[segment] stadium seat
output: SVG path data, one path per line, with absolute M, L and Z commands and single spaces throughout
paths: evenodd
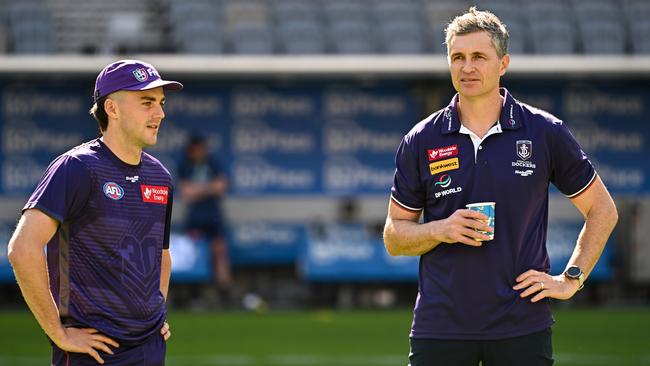
M 169 25 L 168 17 L 159 15 L 161 8 L 154 6 L 148 1 L 116 0 L 107 1 L 103 0 L 59 0 L 55 1 L 47 1 L 47 9 L 51 16 L 56 38 L 55 44 L 58 52 L 71 53 L 93 53 L 100 52 L 105 53 L 115 51 L 111 49 L 111 35 L 108 31 L 113 14 L 125 14 L 130 13 L 141 14 L 142 26 L 137 38 L 129 41 L 136 49 L 130 51 L 143 52 L 160 52 L 167 42 L 163 42 L 163 28 Z
M 224 5 L 224 22 L 231 51 L 237 54 L 270 54 L 274 52 L 273 24 L 270 9 L 268 3 L 263 1 L 247 0 L 228 0 Z
M 4 23 L 0 23 L 0 54 L 4 54 L 8 52 L 8 47 L 9 39 L 6 25 Z
M 470 3 L 465 0 L 460 0 L 456 1 L 452 0 L 425 0 L 423 3 L 424 11 L 426 20 L 430 26 L 435 26 L 442 23 L 445 24 L 449 23 L 454 17 L 463 13 L 469 8 Z
M 121 51 L 137 51 L 142 47 L 140 37 L 144 28 L 144 14 L 139 12 L 119 12 L 108 15 L 105 47 L 108 52 L 117 53 L 125 53 Z
M 329 38 L 334 52 L 345 54 L 368 54 L 377 52 L 376 42 L 372 28 L 368 22 L 362 21 L 357 21 L 350 19 L 335 21 L 329 25 Z
M 650 37 L 647 36 L 650 34 L 650 18 L 641 18 L 636 21 L 630 24 L 630 34 L 632 51 L 636 54 L 650 54 Z
M 379 0 L 374 3 L 373 12 L 374 20 L 379 24 L 393 21 L 404 22 L 410 22 L 416 24 L 420 24 L 421 20 L 419 4 L 412 0 L 404 0 L 400 1 L 388 0 Z
M 398 21 L 392 20 L 378 23 L 379 33 L 383 52 L 393 54 L 418 54 L 425 53 L 424 38 L 420 23 L 416 23 L 411 21 L 405 20 Z
M 248 0 L 229 0 L 223 4 L 224 21 L 227 27 L 231 27 L 237 24 L 245 23 L 246 24 L 258 24 L 269 25 L 272 19 L 270 10 L 268 4 L 262 1 Z
M 298 21 L 307 21 L 318 22 L 322 21 L 323 13 L 320 3 L 315 1 L 293 0 L 273 0 L 271 4 L 273 9 L 273 11 L 277 24 L 281 24 L 285 22 Z
M 8 8 L 9 24 L 9 41 L 13 48 L 13 52 L 21 54 L 40 54 L 53 53 L 56 49 L 54 42 L 54 37 L 55 31 L 50 18 L 50 13 L 43 2 L 35 1 L 19 2 L 11 3 Z
M 237 23 L 231 25 L 228 33 L 232 51 L 237 54 L 272 54 L 274 51 L 274 45 L 273 32 L 270 26 L 260 23 L 251 23 Z
M 557 20 L 559 19 L 564 20 L 568 20 L 573 19 L 573 10 L 569 2 L 562 0 L 547 0 L 543 1 L 535 0 L 524 0 L 522 6 L 522 11 L 525 17 L 528 21 Z
M 581 35 L 583 50 L 585 54 L 624 54 L 626 47 L 626 39 L 625 30 L 620 23 L 612 21 L 600 20 L 595 20 L 588 22 L 583 22 L 579 23 L 579 27 Z
M 210 21 L 217 22 L 221 20 L 221 15 L 218 7 L 214 3 L 210 3 L 205 1 L 190 0 L 188 1 L 175 1 L 170 3 L 168 14 L 170 25 L 174 27 L 181 25 L 184 23 L 188 23 L 187 19 L 192 19 L 192 22 L 199 21 Z
M 646 54 L 650 53 L 650 37 L 647 36 L 650 34 L 650 1 L 644 0 L 627 0 L 623 2 L 623 10 L 626 20 L 629 33 L 629 39 L 632 52 L 636 54 Z
M 574 13 L 579 22 L 588 22 L 591 20 L 599 21 L 597 20 L 623 21 L 621 7 L 612 0 L 573 0 Z
M 323 3 L 326 18 L 330 23 L 339 22 L 363 22 L 368 20 L 369 16 L 369 8 L 367 3 L 359 0 L 328 0 Z
M 532 52 L 538 54 L 574 54 L 576 49 L 575 44 L 576 34 L 575 29 L 572 23 L 559 19 L 542 17 L 535 19 L 531 18 L 529 25 L 530 29 Z
M 174 29 L 173 38 L 178 49 L 181 53 L 200 54 L 219 54 L 224 52 L 224 43 L 222 31 L 218 24 L 213 21 L 204 21 L 180 23 Z
M 307 20 L 294 20 L 278 24 L 277 35 L 280 52 L 291 54 L 321 54 L 326 53 L 326 40 L 324 36 L 324 30 L 322 24 Z
M 623 11 L 626 17 L 628 22 L 631 23 L 637 20 L 650 19 L 650 1 L 646 0 L 623 0 Z
M 509 33 L 509 41 L 508 52 L 511 54 L 522 54 L 527 52 L 528 46 L 528 30 L 523 22 L 514 20 L 506 23 L 506 27 Z
M 439 53 L 446 54 L 447 50 L 445 42 L 445 29 L 447 25 L 446 23 L 440 23 L 428 29 L 428 37 L 430 41 L 429 45 L 431 50 L 435 53 Z

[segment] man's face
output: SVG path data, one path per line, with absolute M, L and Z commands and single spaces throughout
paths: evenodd
M 141 147 L 145 147 L 155 145 L 157 141 L 157 136 L 161 122 L 165 115 L 163 109 L 165 101 L 164 91 L 162 87 L 141 91 L 120 91 L 111 96 L 117 104 L 118 121 L 118 125 L 124 138 L 132 144 Z
M 486 32 L 477 32 L 453 37 L 450 42 L 448 59 L 453 86 L 460 95 L 467 98 L 474 98 L 486 95 L 498 90 L 500 77 L 505 74 L 509 61 L 509 55 L 505 55 L 501 58 L 499 58 L 493 45 L 490 35 Z

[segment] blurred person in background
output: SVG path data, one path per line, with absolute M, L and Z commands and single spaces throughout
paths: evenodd
M 89 111 L 99 125 L 101 137 L 80 145 L 57 157 L 49 166 L 23 209 L 21 218 L 9 243 L 9 258 L 26 303 L 52 343 L 52 365 L 95 365 L 106 362 L 111 365 L 163 365 L 165 361 L 166 343 L 171 334 L 167 320 L 166 301 L 171 270 L 171 258 L 169 252 L 169 229 L 171 217 L 173 184 L 169 171 L 155 158 L 143 151 L 145 147 L 155 145 L 164 115 L 165 90 L 180 90 L 183 86 L 179 82 L 163 80 L 152 65 L 138 60 L 121 60 L 106 66 L 96 78 L 93 108 Z
M 202 136 L 194 135 L 189 138 L 185 148 L 185 153 L 177 170 L 181 197 L 187 205 L 187 212 L 185 226 L 188 234 L 195 239 L 203 238 L 210 242 L 213 258 L 213 271 L 219 291 L 225 302 L 231 301 L 232 277 L 228 250 L 225 238 L 225 231 L 226 227 L 221 208 L 221 201 L 228 188 L 228 181 L 222 169 L 216 160 L 210 156 L 206 140 Z
M 391 255 L 420 256 L 419 285 L 410 337 L 410 366 L 468 366 L 553 365 L 550 299 L 569 299 L 580 289 L 594 267 L 617 221 L 617 211 L 613 201 L 594 168 L 564 123 L 551 114 L 519 102 L 499 83 L 509 64 L 507 29 L 493 13 L 471 9 L 455 19 L 446 28 L 446 40 L 452 84 L 457 92 L 449 105 L 420 122 L 403 138 L 396 155 L 396 168 L 384 233 L 385 246 Z M 553 183 L 584 216 L 585 223 L 564 273 L 552 277 L 546 245 L 549 183 Z M 494 231 L 485 221 L 488 216 L 465 208 L 468 203 L 496 202 Z

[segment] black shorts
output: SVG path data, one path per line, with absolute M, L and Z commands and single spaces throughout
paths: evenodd
M 552 332 L 550 327 L 542 331 L 523 336 L 499 340 L 481 341 L 449 340 L 419 339 L 410 339 L 411 348 L 409 356 L 410 366 L 477 366 L 480 361 L 482 366 L 548 366 L 553 365 L 554 361 L 552 357 Z

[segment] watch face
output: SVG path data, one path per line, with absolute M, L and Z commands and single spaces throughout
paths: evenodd
M 571 266 L 566 271 L 568 276 L 573 278 L 577 278 L 580 276 L 581 272 L 580 268 L 576 266 Z

